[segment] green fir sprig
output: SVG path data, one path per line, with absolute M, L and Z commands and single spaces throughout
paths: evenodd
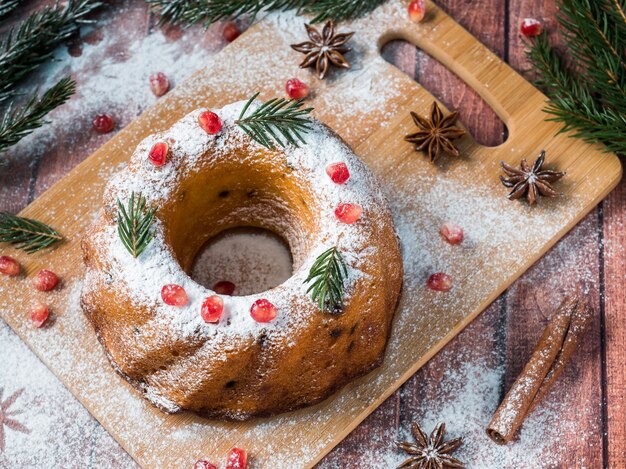
M 12 11 L 18 6 L 21 1 L 22 0 L 0 0 L 0 18 L 6 15 Z
M 6 212 L 0 212 L 0 242 L 14 244 L 19 249 L 23 250 L 28 253 L 32 253 L 48 247 L 62 240 L 62 235 L 48 225 L 33 219 L 22 217 Z
M 291 144 L 298 147 L 300 143 L 305 144 L 304 136 L 311 128 L 311 122 L 308 115 L 314 108 L 302 108 L 304 99 L 295 99 L 287 100 L 283 98 L 274 98 L 264 103 L 252 112 L 246 116 L 246 112 L 257 97 L 259 93 L 257 93 L 248 100 L 236 122 L 249 136 L 262 145 L 270 149 L 274 149 L 276 144 L 282 147 Z
M 324 252 L 316 259 L 311 268 L 305 283 L 310 283 L 306 293 L 311 293 L 311 298 L 318 306 L 322 312 L 337 313 L 342 311 L 343 304 L 344 282 L 347 275 L 347 268 L 343 257 L 337 247 L 332 247 Z
M 40 97 L 35 93 L 29 101 L 21 107 L 14 110 L 9 105 L 0 122 L 0 154 L 19 141 L 34 130 L 47 123 L 44 118 L 52 110 L 66 102 L 74 92 L 76 83 L 68 77 L 61 80 Z
M 145 0 L 150 4 L 152 11 L 160 15 L 159 24 L 182 24 L 188 26 L 201 23 L 207 26 L 223 19 L 234 19 L 249 14 L 253 20 L 261 10 L 285 10 L 299 8 L 304 4 L 306 0 L 186 0 Z
M 160 23 L 182 24 L 188 26 L 199 23 L 206 26 L 223 19 L 236 19 L 248 14 L 252 20 L 262 11 L 270 11 L 296 9 L 298 14 L 307 14 L 313 16 L 312 22 L 321 22 L 330 18 L 336 21 L 358 18 L 368 13 L 387 0 L 190 0 L 146 0 L 151 6 L 152 10 L 160 16 Z
M 572 60 L 571 64 L 566 63 L 562 55 L 550 44 L 547 35 L 543 34 L 531 42 L 527 54 L 538 74 L 537 85 L 545 90 L 549 98 L 545 111 L 552 116 L 548 120 L 563 123 L 562 132 L 572 131 L 573 135 L 591 143 L 604 143 L 609 151 L 626 154 L 626 47 L 626 0 L 560 0 L 557 20 L 562 30 L 566 48 Z
M 302 9 L 303 13 L 314 15 L 312 22 L 317 23 L 330 19 L 336 22 L 359 18 L 369 13 L 382 4 L 387 0 L 314 0 L 307 2 L 306 6 Z
M 118 233 L 123 244 L 131 255 L 136 258 L 142 253 L 152 240 L 154 235 L 152 227 L 157 209 L 156 207 L 147 207 L 146 200 L 144 196 L 140 193 L 136 195 L 132 192 L 126 207 L 118 198 Z
M 32 14 L 15 29 L 10 31 L 0 42 L 0 104 L 14 97 L 14 88 L 16 84 L 42 64 L 51 58 L 55 48 L 78 31 L 80 24 L 87 21 L 86 16 L 101 6 L 102 2 L 87 0 L 69 0 L 63 8 L 57 3 Z

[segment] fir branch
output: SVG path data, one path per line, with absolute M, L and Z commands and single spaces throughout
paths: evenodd
M 363 16 L 369 13 L 382 4 L 387 0 L 318 0 L 316 1 L 309 1 L 306 6 L 301 10 L 305 13 L 315 15 L 312 21 L 314 23 L 322 22 L 328 19 L 332 19 L 336 22 L 358 18 Z
M 12 11 L 18 6 L 21 1 L 22 0 L 0 0 L 0 18 L 6 15 Z
M 90 0 L 69 0 L 63 9 L 56 3 L 51 7 L 47 7 L 33 14 L 15 29 L 10 31 L 0 42 L 0 104 L 13 96 L 13 89 L 17 83 L 51 57 L 55 48 L 78 31 L 80 24 L 87 21 L 85 17 L 101 6 L 102 2 Z
M 75 82 L 68 77 L 66 77 L 44 93 L 39 99 L 36 92 L 25 105 L 13 111 L 10 105 L 0 122 L 0 154 L 29 134 L 46 123 L 44 117 L 52 110 L 66 102 L 75 90 Z
M 387 0 L 190 0 L 145 0 L 150 4 L 153 11 L 160 16 L 159 24 L 183 24 L 188 26 L 202 22 L 206 26 L 223 19 L 235 19 L 245 15 L 250 15 L 252 20 L 262 11 L 270 11 L 296 9 L 299 14 L 307 14 L 314 15 L 313 22 L 321 22 L 330 18 L 336 21 L 352 19 L 365 15 Z
M 322 313 L 326 312 L 335 313 L 341 312 L 343 304 L 344 281 L 347 276 L 347 269 L 343 257 L 337 247 L 332 247 L 323 253 L 316 259 L 311 268 L 305 283 L 312 283 L 307 290 L 307 293 L 311 292 L 312 300 L 317 303 Z
M 206 27 L 220 20 L 229 18 L 234 19 L 246 15 L 251 15 L 252 21 L 261 10 L 286 10 L 300 7 L 308 0 L 190 0 L 145 0 L 151 5 L 151 9 L 160 16 L 159 24 L 182 24 L 189 26 L 202 22 Z
M 28 253 L 33 253 L 49 246 L 63 239 L 61 235 L 55 230 L 49 226 L 36 220 L 17 216 L 7 212 L 0 212 L 0 242 L 15 244 L 18 249 L 21 249 Z
M 275 143 L 284 148 L 288 143 L 298 147 L 298 142 L 305 144 L 306 142 L 303 137 L 310 129 L 310 120 L 307 116 L 314 108 L 302 108 L 304 99 L 292 100 L 274 98 L 264 103 L 249 115 L 245 116 L 250 106 L 260 93 L 257 93 L 248 100 L 236 122 L 249 136 L 262 145 L 270 149 L 275 149 Z M 286 143 L 281 140 L 279 133 L 285 139 Z
M 118 233 L 123 244 L 132 256 L 136 258 L 145 250 L 155 235 L 151 229 L 157 209 L 156 207 L 147 208 L 146 203 L 146 199 L 139 192 L 136 197 L 133 191 L 125 207 L 119 199 L 117 200 L 118 206 Z
M 573 59 L 572 67 L 568 67 L 560 55 L 550 44 L 545 33 L 533 41 L 527 53 L 539 75 L 537 85 L 544 88 L 550 99 L 545 110 L 552 116 L 548 119 L 564 124 L 561 132 L 572 131 L 573 135 L 591 143 L 604 143 L 609 151 L 626 154 L 626 51 L 624 47 L 626 40 L 626 17 L 624 13 L 626 2 L 622 0 L 561 0 L 558 21 L 564 31 L 564 37 L 567 48 Z

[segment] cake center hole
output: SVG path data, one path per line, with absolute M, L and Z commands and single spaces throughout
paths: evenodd
M 293 269 L 293 261 L 289 247 L 283 238 L 268 230 L 257 228 L 236 228 L 224 231 L 207 242 L 201 249 L 196 257 L 191 273 L 191 277 L 200 284 L 211 289 L 219 282 L 228 281 L 236 286 L 233 295 L 240 296 L 263 292 L 279 285 L 291 277 Z

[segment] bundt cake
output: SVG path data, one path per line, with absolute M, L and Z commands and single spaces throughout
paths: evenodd
M 402 262 L 392 217 L 375 178 L 353 152 L 333 131 L 313 119 L 304 145 L 270 149 L 257 143 L 236 122 L 245 103 L 239 102 L 214 111 L 195 110 L 165 131 L 149 136 L 139 144 L 127 167 L 112 177 L 104 193 L 103 212 L 82 239 L 86 271 L 81 304 L 114 368 L 152 403 L 167 413 L 188 410 L 210 417 L 241 420 L 291 410 L 320 401 L 350 381 L 378 366 L 382 361 L 402 283 Z M 282 284 L 266 292 L 245 296 L 219 294 L 197 283 L 188 274 L 198 252 L 210 238 L 227 229 L 241 226 L 267 228 L 287 240 L 294 260 L 293 275 Z M 337 287 L 343 292 L 339 309 L 314 300 L 309 276 L 315 263 L 328 254 L 338 254 L 337 269 L 346 268 Z M 145 231 L 144 252 L 130 252 L 117 230 L 123 216 L 128 217 L 127 200 L 145 200 L 144 214 L 156 213 Z

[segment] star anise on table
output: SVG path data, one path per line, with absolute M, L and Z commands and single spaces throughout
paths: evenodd
M 333 21 L 329 20 L 324 25 L 321 33 L 314 27 L 309 24 L 305 24 L 310 41 L 300 43 L 291 45 L 292 49 L 307 55 L 300 65 L 301 69 L 315 66 L 317 74 L 320 79 L 324 79 L 328 70 L 329 64 L 343 68 L 351 68 L 349 63 L 343 55 L 352 49 L 345 45 L 355 32 L 336 34 Z
M 2 397 L 4 389 L 0 387 L 0 454 L 5 448 L 5 436 L 4 429 L 5 425 L 9 429 L 26 434 L 31 433 L 29 429 L 15 419 L 14 416 L 22 413 L 22 410 L 10 410 L 10 408 L 21 395 L 24 390 L 23 388 L 18 390 L 2 402 Z
M 552 197 L 556 197 L 560 195 L 552 186 L 553 183 L 561 179 L 567 173 L 550 170 L 546 170 L 542 169 L 545 159 L 546 150 L 542 150 L 539 156 L 531 168 L 524 158 L 521 160 L 519 169 L 512 166 L 502 161 L 501 165 L 507 177 L 500 176 L 501 182 L 507 187 L 512 189 L 508 196 L 510 200 L 519 199 L 525 196 L 531 206 L 535 204 L 540 196 Z
M 443 113 L 436 102 L 433 102 L 429 121 L 414 112 L 410 112 L 415 124 L 419 130 L 415 133 L 406 136 L 404 140 L 416 144 L 416 151 L 426 151 L 432 163 L 439 157 L 441 153 L 447 153 L 454 156 L 460 156 L 459 150 L 453 145 L 452 141 L 463 136 L 467 132 L 454 126 L 459 113 L 455 111 L 444 118 Z
M 465 468 L 463 463 L 449 454 L 459 448 L 462 443 L 462 438 L 457 438 L 444 443 L 445 423 L 439 423 L 428 437 L 416 422 L 412 422 L 412 433 L 416 441 L 415 443 L 409 442 L 396 442 L 399 448 L 412 455 L 412 456 L 397 467 L 397 469 L 405 468 L 412 469 L 442 469 L 446 467 L 453 468 Z

